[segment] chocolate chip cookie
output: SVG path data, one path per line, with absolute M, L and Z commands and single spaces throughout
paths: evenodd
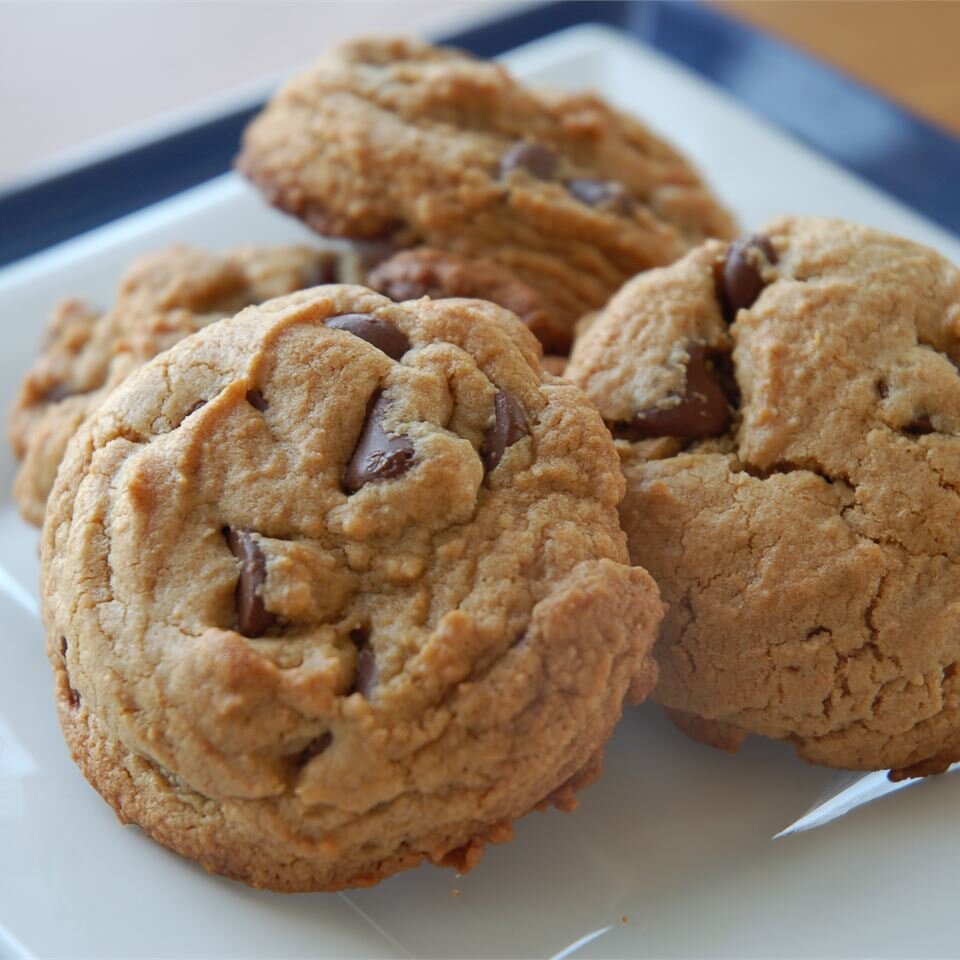
M 627 278 L 648 267 L 670 263 L 705 237 L 731 237 L 732 221 L 685 158 L 636 120 L 616 111 L 593 94 L 557 95 L 528 91 L 499 65 L 413 40 L 360 40 L 338 47 L 286 86 L 248 128 L 238 166 L 273 203 L 323 234 L 361 239 L 388 238 L 402 246 L 419 244 L 501 264 L 544 299 L 553 323 L 536 329 L 548 353 L 567 353 L 577 318 L 602 305 Z
M 24 519 L 41 525 L 47 498 L 69 437 L 112 389 L 141 364 L 196 330 L 249 304 L 320 283 L 360 279 L 362 266 L 351 254 L 315 250 L 305 247 L 243 248 L 224 255 L 179 246 L 139 260 L 124 274 L 113 309 L 102 313 L 75 299 L 58 306 L 48 327 L 39 358 L 27 374 L 9 418 L 9 434 L 15 455 L 22 461 L 13 492 Z
M 550 332 L 559 329 L 547 305 L 537 291 L 519 280 L 507 269 L 491 260 L 467 258 L 457 254 L 428 248 L 417 248 L 399 252 L 377 265 L 367 276 L 366 285 L 396 301 L 400 301 L 427 296 L 433 299 L 466 298 L 484 299 L 503 307 L 518 317 L 543 342 L 551 342 L 554 338 Z M 563 356 L 548 355 L 541 361 L 545 370 L 561 376 L 567 360 Z
M 630 567 L 616 509 L 624 488 L 613 443 L 601 420 L 577 388 L 541 372 L 538 342 L 516 317 L 488 302 L 464 300 L 394 302 L 359 286 L 325 286 L 275 299 L 197 332 L 136 371 L 106 399 L 72 439 L 50 498 L 42 543 L 42 593 L 61 722 L 75 760 L 122 818 L 212 871 L 276 890 L 328 890 L 371 883 L 424 860 L 468 870 L 486 842 L 509 839 L 513 819 L 544 803 L 572 807 L 574 790 L 597 775 L 602 749 L 628 693 L 639 700 L 652 688 L 656 670 L 649 652 L 662 610 L 655 584 L 641 568 Z
M 655 695 L 694 734 L 732 749 L 750 732 L 791 741 L 808 761 L 856 769 L 892 769 L 900 774 L 936 772 L 960 757 L 960 355 L 960 271 L 930 249 L 864 227 L 823 219 L 782 219 L 730 246 L 712 241 L 672 266 L 629 282 L 579 342 L 567 374 L 586 390 L 619 440 L 629 490 L 621 509 L 633 560 L 651 570 L 670 606 L 655 652 L 662 673 Z
M 429 248 L 417 248 L 398 252 L 375 267 L 368 276 L 366 285 L 396 301 L 411 300 L 426 296 L 432 299 L 466 298 L 487 300 L 505 308 L 522 320 L 538 338 L 552 323 L 548 309 L 537 291 L 517 279 L 509 270 L 490 260 L 467 258 L 457 254 Z

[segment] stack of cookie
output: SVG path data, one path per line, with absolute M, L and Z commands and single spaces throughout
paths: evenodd
M 62 727 L 76 762 L 123 819 L 213 871 L 276 890 L 330 890 L 370 883 L 425 860 L 469 870 L 487 843 L 509 839 L 515 818 L 550 803 L 571 810 L 576 790 L 593 780 L 623 705 L 652 695 L 690 735 L 733 750 L 750 732 L 792 741 L 806 759 L 835 766 L 927 774 L 960 757 L 960 570 L 952 535 L 960 510 L 960 273 L 930 250 L 840 221 L 785 219 L 733 244 L 735 224 L 682 155 L 594 95 L 558 96 L 526 91 L 499 66 L 412 41 L 360 41 L 336 50 L 283 90 L 248 129 L 238 165 L 272 202 L 323 234 L 356 242 L 356 254 L 309 248 L 246 249 L 220 255 L 178 247 L 135 264 L 105 314 L 73 300 L 60 308 L 11 416 L 11 436 L 22 465 L 15 492 L 26 519 L 43 525 L 41 594 Z

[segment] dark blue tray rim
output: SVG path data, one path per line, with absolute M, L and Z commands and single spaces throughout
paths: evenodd
M 520 9 L 439 39 L 487 58 L 574 25 L 593 23 L 617 27 L 694 70 L 782 129 L 953 232 L 960 235 L 959 140 L 816 59 L 715 9 L 695 3 L 646 0 L 556 0 Z M 230 168 L 243 129 L 262 104 L 256 101 L 123 152 L 0 192 L 0 265 L 15 261 L 218 176 Z M 785 183 L 785 208 L 790 193 Z

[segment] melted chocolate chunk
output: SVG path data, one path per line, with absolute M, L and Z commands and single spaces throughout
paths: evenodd
M 487 471 L 491 472 L 498 466 L 506 449 L 529 433 L 528 423 L 523 409 L 509 391 L 501 390 L 494 397 L 495 423 L 487 432 L 481 450 L 481 455 Z
M 403 474 L 414 464 L 415 450 L 410 440 L 404 436 L 389 436 L 384 430 L 382 425 L 388 402 L 381 392 L 371 397 L 364 426 L 343 477 L 343 490 L 349 494 L 355 493 L 369 482 L 394 478 Z
M 558 161 L 556 153 L 549 148 L 541 144 L 526 141 L 522 141 L 515 144 L 505 152 L 500 161 L 499 173 L 501 178 L 515 169 L 522 169 L 540 179 L 549 179 L 555 171 Z
M 344 330 L 376 347 L 392 359 L 398 361 L 410 348 L 410 340 L 393 322 L 368 314 L 344 314 L 328 318 L 324 324 L 333 329 Z
M 633 211 L 633 200 L 624 186 L 616 182 L 579 178 L 566 181 L 567 191 L 576 199 L 588 206 L 605 209 L 621 215 L 627 215 Z
M 333 737 L 331 732 L 326 731 L 308 743 L 306 747 L 296 755 L 294 762 L 299 766 L 304 766 L 315 757 L 323 753 L 332 743 Z
M 274 624 L 275 618 L 264 606 L 262 590 L 266 580 L 266 561 L 263 553 L 250 531 L 225 528 L 225 534 L 230 550 L 240 563 L 240 571 L 236 587 L 235 600 L 239 633 L 248 638 L 260 637 Z
M 371 699 L 373 691 L 377 683 L 379 673 L 374 652 L 369 646 L 365 646 L 359 650 L 357 655 L 356 676 L 354 684 L 354 691 L 361 694 L 365 699 Z
M 639 412 L 628 428 L 635 439 L 659 437 L 703 438 L 721 435 L 729 428 L 731 417 L 727 397 L 714 364 L 719 357 L 719 351 L 712 351 L 703 344 L 691 344 L 688 349 L 689 359 L 686 368 L 685 392 L 676 405 L 666 408 L 654 408 Z
M 916 436 L 926 435 L 935 432 L 935 429 L 928 414 L 923 414 L 916 417 L 903 427 L 905 433 Z
M 716 264 L 714 270 L 714 277 L 717 294 L 726 323 L 732 323 L 740 309 L 750 309 L 767 283 L 755 263 L 758 254 L 770 264 L 776 264 L 779 260 L 768 237 L 761 235 L 752 235 L 741 238 L 732 244 L 725 260 Z
M 258 411 L 263 412 L 267 410 L 269 406 L 268 402 L 260 391 L 256 389 L 247 390 L 246 397 L 246 401 Z

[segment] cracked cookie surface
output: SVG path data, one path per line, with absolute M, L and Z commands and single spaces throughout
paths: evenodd
M 517 83 L 502 66 L 413 40 L 360 40 L 339 46 L 286 86 L 248 128 L 238 165 L 275 205 L 300 218 L 319 233 L 360 239 L 391 237 L 399 245 L 423 244 L 452 253 L 497 261 L 547 301 L 553 324 L 537 328 L 548 353 L 568 351 L 575 322 L 584 314 L 603 305 L 623 282 L 640 270 L 674 261 L 688 248 L 709 236 L 730 237 L 733 223 L 685 158 L 636 120 L 617 111 L 593 94 L 562 95 L 534 92 Z
M 136 260 L 122 278 L 114 307 L 103 313 L 74 298 L 59 305 L 47 328 L 39 357 L 25 378 L 9 416 L 9 436 L 16 456 L 21 462 L 13 494 L 24 519 L 39 526 L 43 521 L 45 504 L 68 440 L 115 386 L 140 365 L 202 327 L 245 306 L 309 286 L 345 279 L 353 280 L 350 263 L 342 256 L 306 247 L 242 248 L 223 255 L 186 247 L 175 247 Z
M 656 587 L 644 570 L 630 566 L 616 508 L 624 486 L 610 434 L 578 389 L 540 371 L 538 343 L 516 318 L 488 302 L 461 300 L 396 303 L 361 287 L 328 285 L 277 299 L 204 329 L 139 369 L 112 393 L 72 440 L 50 499 L 42 546 L 44 612 L 61 722 L 75 760 L 120 816 L 213 871 L 278 890 L 334 889 L 373 882 L 426 859 L 468 870 L 486 842 L 508 839 L 512 820 L 544 802 L 570 807 L 575 789 L 597 775 L 602 750 L 627 694 L 642 699 L 657 675 L 650 653 L 662 609 Z
M 672 266 L 628 283 L 579 342 L 567 374 L 589 394 L 619 441 L 628 488 L 621 510 L 633 560 L 651 570 L 670 606 L 656 649 L 661 675 L 655 695 L 693 736 L 733 749 L 750 731 L 790 741 L 810 761 L 841 767 L 931 773 L 960 758 L 960 381 L 960 272 L 935 252 L 905 240 L 838 220 L 781 219 L 733 246 L 711 242 Z

